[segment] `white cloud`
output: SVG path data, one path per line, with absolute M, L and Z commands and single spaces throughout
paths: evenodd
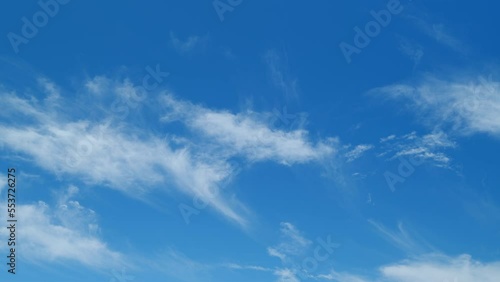
M 231 204 L 220 195 L 214 195 L 211 191 L 216 191 L 221 182 L 230 176 L 234 168 L 222 159 L 191 152 L 189 146 L 174 150 L 161 138 L 147 134 L 142 138 L 136 137 L 137 131 L 134 127 L 114 128 L 111 120 L 100 123 L 84 120 L 73 122 L 52 112 L 45 112 L 36 102 L 24 100 L 11 95 L 3 95 L 4 101 L 17 114 L 22 113 L 39 122 L 24 124 L 19 122 L 14 126 L 7 123 L 0 126 L 1 139 L 9 149 L 31 156 L 38 165 L 54 173 L 77 176 L 90 184 L 103 184 L 137 197 L 142 197 L 146 193 L 165 185 L 171 188 L 177 188 L 191 196 L 197 196 L 208 201 L 214 208 L 230 219 L 244 225 L 246 220 L 235 210 L 239 204 L 233 200 Z M 149 177 L 141 177 L 146 170 Z
M 110 249 L 95 233 L 99 229 L 95 217 L 95 212 L 82 206 L 78 202 L 70 199 L 77 193 L 76 187 L 70 186 L 57 202 L 57 206 L 52 207 L 41 201 L 36 204 L 23 204 L 17 206 L 17 213 L 23 216 L 18 231 L 18 236 L 23 239 L 19 242 L 19 252 L 25 260 L 38 263 L 47 262 L 56 262 L 60 263 L 71 262 L 77 262 L 89 267 L 97 269 L 105 269 L 129 265 L 123 254 Z M 8 229 L 2 228 L 0 232 L 3 236 L 8 236 Z M 6 221 L 6 214 L 2 213 L 0 217 L 2 221 Z
M 500 137 L 500 117 L 498 113 L 500 109 L 500 82 L 493 80 L 491 76 L 488 79 L 484 77 L 474 78 L 465 76 L 457 76 L 447 79 L 440 79 L 432 75 L 426 75 L 416 83 L 408 84 L 397 84 L 379 88 L 373 90 L 372 93 L 381 93 L 395 99 L 404 99 L 411 102 L 412 107 L 423 121 L 434 127 L 438 126 L 447 128 L 451 131 L 466 135 L 478 133 L 485 133 Z
M 361 157 L 365 152 L 370 150 L 374 148 L 374 146 L 369 144 L 360 144 L 362 145 L 358 145 L 354 148 L 346 153 L 345 156 L 347 160 L 347 162 L 351 162 Z
M 449 168 L 451 164 L 451 159 L 442 151 L 457 147 L 456 143 L 450 140 L 447 134 L 441 131 L 437 131 L 420 137 L 416 132 L 412 132 L 403 136 L 399 136 L 391 135 L 385 138 L 381 138 L 380 142 L 384 151 L 379 156 L 389 155 L 390 160 L 401 157 L 410 157 L 416 160 L 425 161 L 437 167 Z
M 89 92 L 93 94 L 101 94 L 105 92 L 108 88 L 111 82 L 109 79 L 104 76 L 96 76 L 86 81 L 84 85 Z
M 274 273 L 278 278 L 277 282 L 298 282 L 300 281 L 297 277 L 292 270 L 285 268 L 283 269 L 279 269 L 274 272 Z
M 164 104 L 169 107 L 170 112 L 162 118 L 165 122 L 178 119 L 194 131 L 215 142 L 223 150 L 226 155 L 241 155 L 252 161 L 265 161 L 269 160 L 289 165 L 297 163 L 305 163 L 313 161 L 320 161 L 329 157 L 336 151 L 329 140 L 319 141 L 315 144 L 308 140 L 308 132 L 304 130 L 298 130 L 288 131 L 272 129 L 265 121 L 264 115 L 260 117 L 253 113 L 243 113 L 235 114 L 225 111 L 215 111 L 188 103 L 176 100 L 171 95 L 167 95 L 162 98 Z
M 331 270 L 324 274 L 317 274 L 309 273 L 301 275 L 300 270 L 293 267 L 286 266 L 275 268 L 251 265 L 227 264 L 212 265 L 195 261 L 176 251 L 169 250 L 166 255 L 153 262 L 153 267 L 166 273 L 170 276 L 175 277 L 182 281 L 192 281 L 205 280 L 216 272 L 213 271 L 220 268 L 271 273 L 277 278 L 276 282 L 321 281 L 352 282 L 475 282 L 479 281 L 490 282 L 496 282 L 500 276 L 500 261 L 484 262 L 475 260 L 469 255 L 465 254 L 454 257 L 435 252 L 418 255 L 412 255 L 407 259 L 383 265 L 372 271 L 363 271 L 363 274 L 346 271 Z M 404 240 L 407 236 L 395 235 Z
M 355 275 L 347 273 L 340 273 L 332 270 L 329 274 L 323 274 L 317 275 L 315 276 L 316 280 L 323 280 L 341 282 L 367 282 L 369 281 L 365 279 Z
M 385 239 L 399 249 L 409 254 L 416 254 L 423 253 L 426 251 L 433 250 L 435 249 L 423 240 L 419 241 L 409 234 L 400 221 L 398 224 L 398 231 L 393 231 L 387 228 L 381 224 L 376 222 L 372 220 L 368 220 L 369 223 L 374 226 L 377 231 Z
M 500 276 L 500 261 L 495 261 L 486 263 L 475 260 L 469 255 L 465 254 L 454 257 L 443 254 L 437 251 L 437 250 L 415 234 L 411 234 L 399 222 L 397 231 L 391 230 L 372 220 L 368 220 L 372 224 L 380 235 L 396 247 L 406 252 L 408 256 L 407 259 L 388 264 L 378 267 L 378 272 L 371 275 L 348 272 L 340 272 L 333 270 L 326 274 L 314 275 L 315 280 L 321 280 L 345 282 L 446 282 L 470 282 L 481 281 L 490 282 L 497 281 Z
M 272 272 L 277 278 L 276 282 L 290 282 L 307 281 L 332 280 L 346 282 L 361 282 L 365 280 L 356 280 L 354 275 L 346 273 L 338 273 L 333 271 L 329 274 L 315 274 L 320 263 L 328 259 L 318 257 L 313 250 L 313 242 L 306 238 L 293 224 L 284 221 L 280 225 L 280 242 L 275 246 L 267 248 L 269 256 L 278 257 L 283 265 L 273 268 L 262 266 L 241 266 L 237 264 L 225 265 L 233 269 L 258 271 L 267 272 Z M 318 238 L 318 245 L 315 250 L 319 247 L 323 247 L 326 252 L 331 254 L 331 249 L 340 246 L 330 241 L 330 235 L 325 241 Z M 311 263 L 311 261 L 317 266 L 312 269 L 308 269 L 307 263 Z
M 282 240 L 283 241 L 276 246 L 268 248 L 268 255 L 273 256 L 280 258 L 283 262 L 287 262 L 291 256 L 292 257 L 299 256 L 305 253 L 313 242 L 304 237 L 301 233 L 295 226 L 290 223 L 282 222 L 280 225 L 280 229 Z
M 250 212 L 232 193 L 221 189 L 235 174 L 237 169 L 229 160 L 234 157 L 244 157 L 246 162 L 271 161 L 289 165 L 297 163 L 319 162 L 333 154 L 335 150 L 328 140 L 315 143 L 309 140 L 307 130 L 297 130 L 289 132 L 273 129 L 262 120 L 264 115 L 242 113 L 234 114 L 223 111 L 215 111 L 175 99 L 170 96 L 162 96 L 162 102 L 168 105 L 172 114 L 181 120 L 194 133 L 188 136 L 178 136 L 174 134 L 168 139 L 125 122 L 106 110 L 106 106 L 97 102 L 87 104 L 87 112 L 98 113 L 98 118 L 72 116 L 79 109 L 70 103 L 59 100 L 65 111 L 60 112 L 34 99 L 27 100 L 5 91 L 0 97 L 7 110 L 0 113 L 5 119 L 0 125 L 0 140 L 7 148 L 30 158 L 39 166 L 59 176 L 74 176 L 92 185 L 104 185 L 142 199 L 152 192 L 175 189 L 191 197 L 199 198 L 228 219 L 242 226 L 247 226 Z M 119 83 L 100 78 L 86 83 L 87 91 L 111 94 L 124 99 L 125 103 L 137 95 L 135 86 L 128 80 Z M 8 122 L 16 116 L 16 123 Z M 149 177 L 143 177 L 145 171 Z
M 380 141 L 382 143 L 392 140 L 396 138 L 396 135 L 392 134 L 393 135 L 390 135 L 386 137 L 381 138 Z
M 241 265 L 233 263 L 229 263 L 227 264 L 223 264 L 222 266 L 227 268 L 239 270 L 250 270 L 257 271 L 270 272 L 274 272 L 275 270 L 273 269 L 260 266 L 250 265 Z
M 170 32 L 170 42 L 175 50 L 180 53 L 183 54 L 191 52 L 202 45 L 205 44 L 208 39 L 208 36 L 189 36 L 187 39 L 183 40 L 179 38 L 172 32 Z
M 456 257 L 452 257 L 441 254 L 431 253 L 380 267 L 378 275 L 372 278 L 365 278 L 356 274 L 348 273 L 340 273 L 333 271 L 329 274 L 317 275 L 315 280 L 320 280 L 344 282 L 446 282 L 475 282 L 479 281 L 486 282 L 496 282 L 500 276 L 500 262 L 493 262 L 485 263 L 472 259 L 470 255 L 461 255 Z
M 39 78 L 38 81 L 39 85 L 41 86 L 43 90 L 47 95 L 48 96 L 47 99 L 52 100 L 56 100 L 60 98 L 60 91 L 56 85 L 52 82 L 49 80 L 45 78 Z
M 394 264 L 385 266 L 380 269 L 384 278 L 386 278 L 390 281 L 413 282 L 424 282 L 431 281 L 442 282 L 446 281 L 455 282 L 474 282 L 479 281 L 490 282 L 497 281 L 500 276 L 500 262 L 484 263 L 474 260 L 468 255 L 463 255 L 456 257 L 450 257 L 442 255 L 428 255 L 415 260 L 409 260 Z

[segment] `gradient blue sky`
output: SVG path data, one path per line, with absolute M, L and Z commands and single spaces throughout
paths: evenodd
M 18 241 L 16 276 L 7 273 L 6 261 L 8 229 L 0 230 L 0 250 L 3 256 L 0 280 L 31 282 L 98 281 L 107 282 L 144 281 L 201 282 L 310 281 L 367 282 L 439 282 L 500 281 L 500 154 L 500 74 L 497 3 L 492 1 L 412 0 L 342 1 L 258 1 L 236 0 L 204 1 L 109 1 L 45 0 L 6 2 L 1 12 L 0 69 L 0 165 L 4 180 L 0 182 L 0 208 L 5 211 L 7 167 L 17 168 Z M 0 220 L 6 225 L 6 212 L 1 213 Z

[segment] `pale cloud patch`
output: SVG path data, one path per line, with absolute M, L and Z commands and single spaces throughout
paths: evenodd
M 185 54 L 193 51 L 200 47 L 203 47 L 206 43 L 208 39 L 208 36 L 200 36 L 194 35 L 190 36 L 185 39 L 184 40 L 178 37 L 172 32 L 170 32 L 170 42 L 173 47 L 177 52 L 181 54 Z
M 58 99 L 60 98 L 60 89 L 52 82 L 46 78 L 40 78 L 38 79 L 38 83 L 42 88 L 45 93 L 46 93 L 47 97 L 46 99 L 52 102 L 53 103 Z
M 277 282 L 298 282 L 300 281 L 293 271 L 291 269 L 285 268 L 283 269 L 279 269 L 274 272 L 274 273 L 278 278 Z
M 409 16 L 410 20 L 425 34 L 433 39 L 438 43 L 448 47 L 455 51 L 463 54 L 467 53 L 467 46 L 463 42 L 453 35 L 449 28 L 442 23 L 433 23 L 429 20 L 425 20 L 421 18 L 413 16 Z
M 423 48 L 422 46 L 409 40 L 405 38 L 400 38 L 399 43 L 399 49 L 404 55 L 408 56 L 413 63 L 413 69 L 415 69 L 420 63 L 424 55 Z
M 86 89 L 89 93 L 96 94 L 101 94 L 105 92 L 108 88 L 110 86 L 111 82 L 107 77 L 103 76 L 96 76 L 86 81 L 84 85 Z
M 344 155 L 347 160 L 347 162 L 351 162 L 359 158 L 366 152 L 374 148 L 374 146 L 370 144 L 362 144 L 356 146 L 351 150 L 345 153 L 345 155 Z

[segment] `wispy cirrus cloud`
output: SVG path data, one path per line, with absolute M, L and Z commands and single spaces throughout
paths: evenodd
M 464 42 L 453 35 L 449 27 L 442 23 L 438 23 L 426 18 L 414 16 L 407 16 L 419 30 L 434 40 L 438 43 L 448 47 L 457 52 L 462 54 L 466 54 L 468 52 L 468 48 Z
M 183 123 L 194 132 L 213 142 L 224 155 L 231 156 L 240 155 L 251 161 L 273 161 L 289 165 L 316 161 L 320 161 L 334 154 L 336 150 L 332 141 L 327 139 L 314 143 L 309 139 L 307 131 L 300 129 L 289 131 L 273 129 L 266 121 L 268 115 L 249 112 L 245 112 L 234 114 L 228 111 L 222 111 L 212 110 L 186 102 L 177 100 L 172 95 L 165 95 L 160 99 L 167 107 L 167 113 L 161 118 L 165 122 L 170 122 L 178 120 Z
M 423 47 L 419 44 L 412 41 L 408 39 L 401 37 L 399 40 L 399 49 L 402 53 L 410 58 L 413 62 L 413 69 L 417 69 L 416 68 L 420 63 L 424 55 Z
M 303 236 L 299 230 L 292 224 L 287 222 L 282 222 L 280 225 L 280 230 L 282 238 L 282 242 L 276 246 L 268 248 L 268 255 L 280 258 L 284 262 L 288 262 L 291 256 L 292 257 L 303 255 L 305 251 L 309 248 L 312 242 Z
M 0 124 L 0 140 L 9 150 L 26 156 L 39 166 L 59 176 L 69 176 L 76 177 L 91 185 L 103 185 L 123 192 L 131 196 L 143 199 L 151 193 L 174 190 L 186 195 L 202 199 L 226 218 L 242 226 L 247 226 L 250 212 L 230 191 L 221 190 L 238 171 L 230 159 L 241 156 L 243 162 L 249 163 L 270 161 L 288 165 L 300 163 L 320 162 L 335 153 L 335 145 L 327 139 L 313 142 L 305 129 L 289 131 L 273 129 L 265 120 L 271 113 L 250 113 L 246 112 L 234 114 L 224 110 L 213 110 L 176 99 L 171 95 L 148 93 L 151 101 L 145 101 L 143 105 L 162 104 L 167 111 L 157 113 L 156 121 L 162 120 L 165 124 L 173 117 L 189 128 L 190 133 L 167 132 L 169 137 L 150 131 L 147 125 L 143 130 L 140 118 L 130 122 L 125 118 L 132 109 L 140 113 L 142 109 L 133 101 L 135 97 L 144 96 L 130 80 L 116 81 L 101 76 L 86 81 L 81 91 L 84 95 L 100 93 L 107 99 L 96 99 L 86 106 L 87 115 L 81 113 L 79 106 L 64 99 L 50 100 L 43 96 L 29 99 L 4 89 L 0 95 L 6 110 L 0 114 L 4 119 Z M 106 100 L 116 96 L 124 101 L 118 105 L 107 105 Z M 141 177 L 143 171 L 148 171 L 148 178 Z M 16 125 L 9 121 L 16 118 Z
M 377 93 L 401 101 L 410 103 L 418 117 L 426 123 L 435 127 L 440 127 L 459 134 L 467 135 L 479 133 L 484 133 L 500 137 L 500 119 L 498 113 L 500 109 L 500 83 L 489 76 L 482 76 L 476 77 L 464 75 L 456 75 L 446 78 L 440 78 L 434 75 L 427 74 L 415 82 L 411 83 L 391 85 L 374 89 L 370 93 Z
M 282 242 L 274 249 L 281 249 L 281 255 L 277 256 L 273 250 L 270 255 L 289 260 L 283 262 L 283 267 L 248 266 L 233 264 L 228 264 L 224 266 L 236 270 L 242 270 L 266 272 L 274 275 L 277 282 L 292 281 L 325 281 L 348 282 L 378 282 L 382 281 L 389 282 L 474 282 L 479 281 L 494 282 L 500 274 L 500 261 L 483 262 L 473 259 L 470 255 L 464 254 L 456 256 L 451 256 L 441 253 L 417 235 L 404 228 L 402 222 L 398 223 L 398 230 L 392 230 L 373 220 L 368 221 L 382 237 L 399 249 L 407 253 L 408 258 L 379 266 L 372 270 L 366 270 L 361 273 L 355 271 L 332 269 L 323 273 L 316 274 L 310 272 L 304 273 L 294 264 L 294 260 L 304 254 L 310 246 L 309 241 L 295 226 L 285 222 L 281 224 Z M 285 255 L 283 250 L 292 250 Z
M 267 65 L 268 71 L 271 79 L 275 86 L 282 91 L 287 101 L 295 101 L 298 97 L 299 93 L 298 86 L 298 80 L 290 74 L 290 68 L 288 64 L 288 59 L 286 53 L 282 56 L 277 50 L 268 50 L 264 56 L 265 61 Z
M 415 238 L 405 229 L 402 222 L 399 221 L 397 231 L 394 231 L 375 221 L 370 219 L 368 221 L 382 237 L 399 249 L 411 255 L 420 254 L 431 251 L 435 251 L 435 249 L 423 240 L 419 240 Z
M 438 131 L 421 136 L 414 132 L 401 136 L 391 135 L 380 139 L 381 147 L 383 152 L 378 155 L 380 157 L 388 156 L 390 160 L 401 157 L 405 158 L 410 157 L 417 160 L 426 162 L 437 167 L 449 168 L 451 165 L 451 158 L 446 154 L 446 150 L 452 149 L 457 147 L 457 144 L 448 137 L 448 135 L 441 131 Z
M 318 268 L 319 264 L 328 260 L 330 256 L 339 245 L 331 241 L 331 236 L 328 236 L 325 241 L 321 238 L 316 239 L 317 245 L 313 246 L 313 241 L 309 240 L 299 229 L 292 224 L 287 222 L 281 222 L 280 229 L 281 236 L 279 244 L 267 248 L 268 255 L 279 258 L 282 266 L 274 268 L 273 274 L 277 277 L 277 281 L 306 281 L 318 279 L 314 273 Z
M 374 146 L 370 144 L 362 144 L 356 146 L 352 149 L 345 153 L 344 157 L 345 156 L 347 160 L 347 162 L 351 162 L 359 158 L 366 152 L 374 148 Z
M 198 281 L 203 280 L 208 281 L 212 281 L 210 278 L 215 267 L 215 266 L 207 263 L 203 263 L 192 259 L 184 254 L 176 250 L 170 248 L 161 254 L 153 261 L 149 262 L 152 269 L 156 270 L 180 281 Z

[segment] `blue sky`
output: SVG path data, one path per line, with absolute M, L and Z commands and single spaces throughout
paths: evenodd
M 495 3 L 441 0 L 323 1 L 314 2 L 225 0 L 215 1 L 109 1 L 44 0 L 3 5 L 0 48 L 0 165 L 5 181 L 0 182 L 1 207 L 7 209 L 7 168 L 17 168 L 17 222 L 16 275 L 6 272 L 8 229 L 0 230 L 0 249 L 3 259 L 1 277 L 10 281 L 100 281 L 104 282 L 147 281 L 238 281 L 439 282 L 500 281 L 500 208 L 498 147 L 500 143 L 500 74 Z M 7 213 L 2 212 L 0 219 L 6 225 Z

